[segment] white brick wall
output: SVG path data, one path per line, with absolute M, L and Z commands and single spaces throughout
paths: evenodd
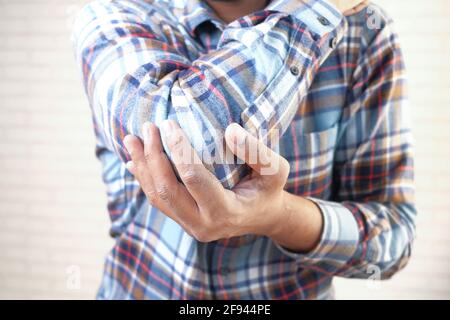
M 94 143 L 89 111 L 74 64 L 69 37 L 70 17 L 85 0 L 0 0 L 0 112 L 6 116 L 0 116 L 0 178 L 0 298 L 93 298 L 101 275 L 104 256 L 113 243 L 108 237 L 108 221 L 105 204 L 104 188 L 101 182 L 99 165 L 93 154 Z M 337 298 L 450 298 L 450 203 L 448 195 L 450 188 L 449 175 L 450 150 L 447 140 L 450 136 L 450 61 L 447 56 L 450 52 L 450 2 L 446 0 L 378 0 L 395 19 L 402 41 L 410 78 L 410 87 L 416 144 L 418 206 L 420 210 L 417 241 L 412 261 L 407 268 L 392 280 L 373 286 L 364 281 L 337 279 Z M 69 275 L 78 268 L 81 273 L 81 288 L 72 288 Z

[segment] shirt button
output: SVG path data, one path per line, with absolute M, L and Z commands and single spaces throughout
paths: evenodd
M 290 69 L 291 74 L 295 76 L 298 76 L 300 72 L 298 67 L 296 66 L 291 66 Z
M 330 21 L 326 18 L 322 16 L 318 16 L 318 21 L 324 26 L 328 26 L 330 25 Z
M 337 38 L 334 38 L 330 40 L 330 47 L 333 49 L 337 47 L 338 43 L 338 42 Z

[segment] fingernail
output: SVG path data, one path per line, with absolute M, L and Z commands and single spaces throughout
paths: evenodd
M 130 140 L 132 139 L 132 135 L 127 135 L 126 137 L 125 135 L 123 142 L 128 152 L 130 152 L 130 151 L 132 147 L 131 141 Z
M 232 123 L 226 128 L 225 133 L 225 135 L 228 141 L 233 143 L 235 146 L 237 143 L 235 129 L 235 128 L 237 125 L 237 123 Z
M 244 128 L 242 128 L 239 124 L 235 123 L 233 124 L 232 125 L 232 131 L 233 141 L 236 146 L 241 147 L 245 146 L 246 137 L 247 133 Z
M 170 141 L 173 137 L 176 129 L 177 129 L 172 120 L 164 120 L 161 126 L 165 137 Z
M 148 144 L 150 139 L 149 131 L 150 129 L 150 122 L 146 122 L 143 124 L 142 131 L 144 142 L 144 143 Z
M 246 133 L 241 133 L 243 134 L 239 136 L 238 141 L 238 145 L 240 148 L 244 148 L 246 144 L 246 137 L 247 139 Z

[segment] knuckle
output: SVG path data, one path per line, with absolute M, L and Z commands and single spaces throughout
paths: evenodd
M 191 228 L 191 231 L 192 235 L 197 241 L 205 243 L 215 240 L 212 236 L 213 232 L 211 228 L 204 222 L 206 221 L 202 221 L 202 222 L 196 225 L 195 227 Z
M 277 165 L 278 166 L 276 169 L 275 174 L 272 175 L 271 182 L 277 185 L 282 185 L 284 186 L 289 175 L 290 170 L 290 166 L 288 161 L 284 158 L 283 157 L 279 157 L 279 162 L 278 160 Z
M 274 185 L 277 187 L 284 186 L 284 185 L 286 182 L 286 177 L 284 175 L 278 174 L 273 176 L 273 183 L 272 187 Z M 267 186 L 270 188 L 272 186 Z
M 170 140 L 168 144 L 169 144 L 170 149 L 177 150 L 181 148 L 182 148 L 183 142 L 183 138 L 181 135 L 177 134 L 174 133 L 174 137 L 171 139 Z
M 284 183 L 285 181 L 289 175 L 290 171 L 290 165 L 288 161 L 285 158 L 281 157 L 280 166 L 280 175 Z
M 185 171 L 182 176 L 182 179 L 186 184 L 191 185 L 200 185 L 201 183 L 201 178 L 198 172 L 193 169 L 189 169 Z
M 150 162 L 152 158 L 150 153 L 149 152 L 145 152 L 144 157 L 144 158 L 146 162 Z
M 210 233 L 203 231 L 194 231 L 193 234 L 194 238 L 200 242 L 205 243 L 207 243 L 213 241 L 214 239 L 211 235 Z
M 156 202 L 158 198 L 158 196 L 155 190 L 151 190 L 146 193 L 147 197 L 147 198 L 152 205 L 154 205 Z
M 171 198 L 171 192 L 167 186 L 166 185 L 162 185 L 158 187 L 156 191 L 157 197 L 164 202 L 170 202 Z

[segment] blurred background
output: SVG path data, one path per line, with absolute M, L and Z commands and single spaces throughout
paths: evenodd
M 74 16 L 86 0 L 0 0 L 0 137 L 0 299 L 50 299 L 93 299 L 101 278 L 104 257 L 112 245 L 108 232 L 109 221 L 107 215 L 105 194 L 100 174 L 100 166 L 94 155 L 94 138 L 89 109 L 74 61 L 70 40 L 70 24 Z M 377 0 L 394 18 L 403 48 L 409 75 L 412 113 L 416 143 L 416 163 L 418 216 L 418 236 L 410 265 L 391 280 L 379 283 L 358 280 L 336 279 L 336 294 L 338 299 L 384 298 L 389 299 L 450 299 L 450 60 L 450 2 L 446 0 Z

